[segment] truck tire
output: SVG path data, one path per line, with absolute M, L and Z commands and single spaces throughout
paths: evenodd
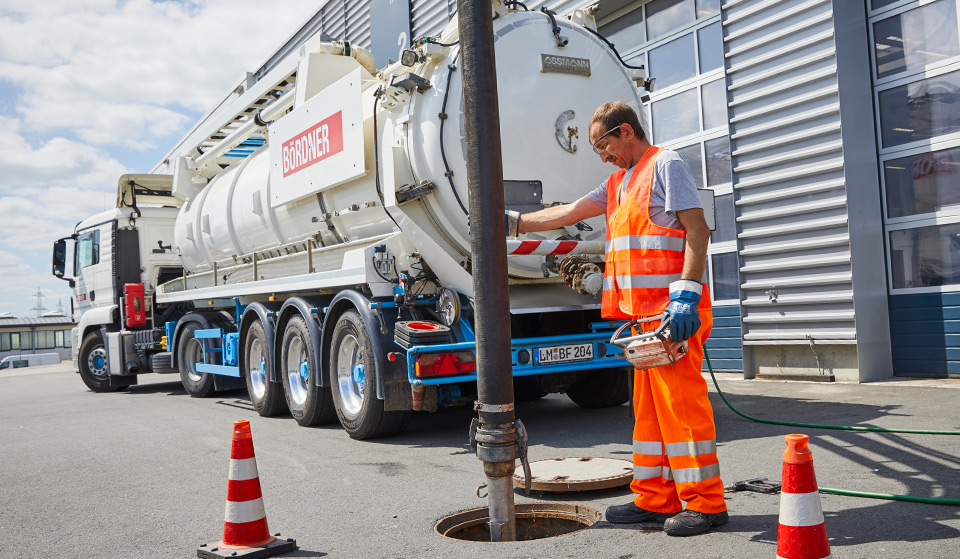
M 211 396 L 214 392 L 214 380 L 212 374 L 199 372 L 196 369 L 196 363 L 203 361 L 203 348 L 201 342 L 194 337 L 194 332 L 202 328 L 201 324 L 196 322 L 187 322 L 183 327 L 179 334 L 177 342 L 177 360 L 182 384 L 187 393 L 192 397 L 204 398 Z
M 111 386 L 108 371 L 107 350 L 99 332 L 93 331 L 85 336 L 80 346 L 78 357 L 78 363 L 81 379 L 90 390 L 98 393 L 118 391 L 124 386 Z
M 269 367 L 271 367 L 268 356 L 268 341 L 261 322 L 257 320 L 252 323 L 245 336 L 244 345 L 245 368 L 244 375 L 249 396 L 254 409 L 263 417 L 272 417 L 286 412 L 283 394 L 283 390 L 279 383 L 269 381 Z
M 283 389 L 288 407 L 293 418 L 302 426 L 312 426 L 330 423 L 336 420 L 337 416 L 334 406 L 330 388 L 316 385 L 317 376 L 321 372 L 316 370 L 314 348 L 307 325 L 302 317 L 298 315 L 291 318 L 285 327 L 280 351 L 280 373 L 283 379 Z
M 542 398 L 549 393 L 541 387 L 537 376 L 531 375 L 527 376 L 514 377 L 513 381 L 515 401 L 532 401 Z
M 592 371 L 588 377 L 573 384 L 567 391 L 568 397 L 579 406 L 585 408 L 600 408 L 621 405 L 630 399 L 628 374 L 632 374 L 633 368 L 621 368 Z
M 378 374 L 372 349 L 361 317 L 355 310 L 348 310 L 339 317 L 333 331 L 329 355 L 329 373 L 336 412 L 340 422 L 351 438 L 362 440 L 395 435 L 402 431 L 411 418 L 412 411 L 384 411 L 384 402 L 376 397 L 376 382 Z

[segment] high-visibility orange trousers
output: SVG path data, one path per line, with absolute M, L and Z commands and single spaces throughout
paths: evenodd
M 634 384 L 634 400 L 635 424 L 633 436 L 634 479 L 630 487 L 638 495 L 634 501 L 637 506 L 653 512 L 680 512 L 684 500 L 687 504 L 687 509 L 704 513 L 716 513 L 726 510 L 723 487 L 716 450 L 716 434 L 712 409 L 708 396 L 707 384 L 701 373 L 703 345 L 712 330 L 713 318 L 711 309 L 700 309 L 701 328 L 689 341 L 689 353 L 675 365 L 635 371 Z M 644 324 L 645 330 L 651 329 L 656 323 Z

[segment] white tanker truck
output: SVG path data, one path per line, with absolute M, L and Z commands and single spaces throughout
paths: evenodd
M 54 246 L 54 275 L 72 283 L 78 326 L 74 331 L 74 366 L 88 387 L 100 393 L 136 384 L 139 373 L 178 373 L 188 394 L 198 397 L 246 385 L 256 412 L 267 417 L 288 411 L 301 426 L 339 421 L 352 437 L 362 439 L 398 433 L 415 411 L 473 402 L 477 391 L 461 77 L 456 20 L 438 36 L 415 40 L 400 61 L 378 71 L 369 52 L 346 43 L 307 39 L 296 53 L 244 90 L 234 103 L 198 124 L 173 156 L 153 174 L 121 176 L 115 208 L 85 220 Z M 518 11 L 493 3 L 506 207 L 523 211 L 576 200 L 612 172 L 590 149 L 586 129 L 591 112 L 604 101 L 624 100 L 639 108 L 643 72 L 625 66 L 613 47 L 596 34 L 593 16 L 581 10 L 563 19 L 550 13 Z M 575 227 L 509 241 L 510 298 L 501 308 L 511 314 L 513 369 L 518 400 L 561 391 L 582 407 L 619 405 L 628 399 L 626 367 L 618 348 L 607 343 L 615 326 L 599 318 L 604 221 L 598 217 Z

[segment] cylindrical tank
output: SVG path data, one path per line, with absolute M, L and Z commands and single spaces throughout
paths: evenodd
M 550 18 L 544 13 L 519 11 L 502 14 L 494 22 L 504 173 L 506 198 L 530 207 L 573 202 L 601 184 L 616 168 L 601 161 L 588 144 L 588 122 L 595 108 L 606 101 L 621 100 L 639 109 L 638 89 L 607 44 L 583 28 L 561 18 L 556 20 L 566 44 L 559 47 Z M 362 84 L 366 169 L 365 176 L 272 209 L 271 205 L 269 145 L 215 176 L 204 190 L 184 205 L 177 221 L 175 240 L 186 268 L 192 272 L 212 269 L 214 262 L 229 262 L 246 255 L 313 238 L 326 245 L 386 234 L 397 228 L 382 208 L 375 186 L 373 129 L 374 91 L 385 82 L 375 76 Z M 417 225 L 437 239 L 443 238 L 456 259 L 469 255 L 470 246 L 466 212 L 467 192 L 458 45 L 407 69 L 431 82 L 429 89 L 412 95 L 404 107 L 377 108 L 378 134 L 390 126 L 402 147 L 402 155 L 393 150 L 393 165 L 404 166 L 417 182 L 433 181 L 437 189 L 421 199 L 427 211 L 418 215 Z M 516 277 L 541 278 L 540 256 L 510 257 L 510 274 Z M 587 221 L 593 230 L 580 233 L 584 240 L 604 240 L 605 225 L 602 215 Z M 456 43 L 457 35 L 455 20 L 441 35 L 442 44 Z M 560 230 L 531 237 L 552 239 L 567 232 Z M 441 113 L 446 115 L 441 138 Z M 389 148 L 379 141 L 380 151 Z

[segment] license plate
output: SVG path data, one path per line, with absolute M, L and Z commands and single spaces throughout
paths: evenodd
M 585 343 L 573 345 L 557 346 L 537 348 L 535 355 L 534 365 L 542 365 L 593 360 L 593 343 Z

